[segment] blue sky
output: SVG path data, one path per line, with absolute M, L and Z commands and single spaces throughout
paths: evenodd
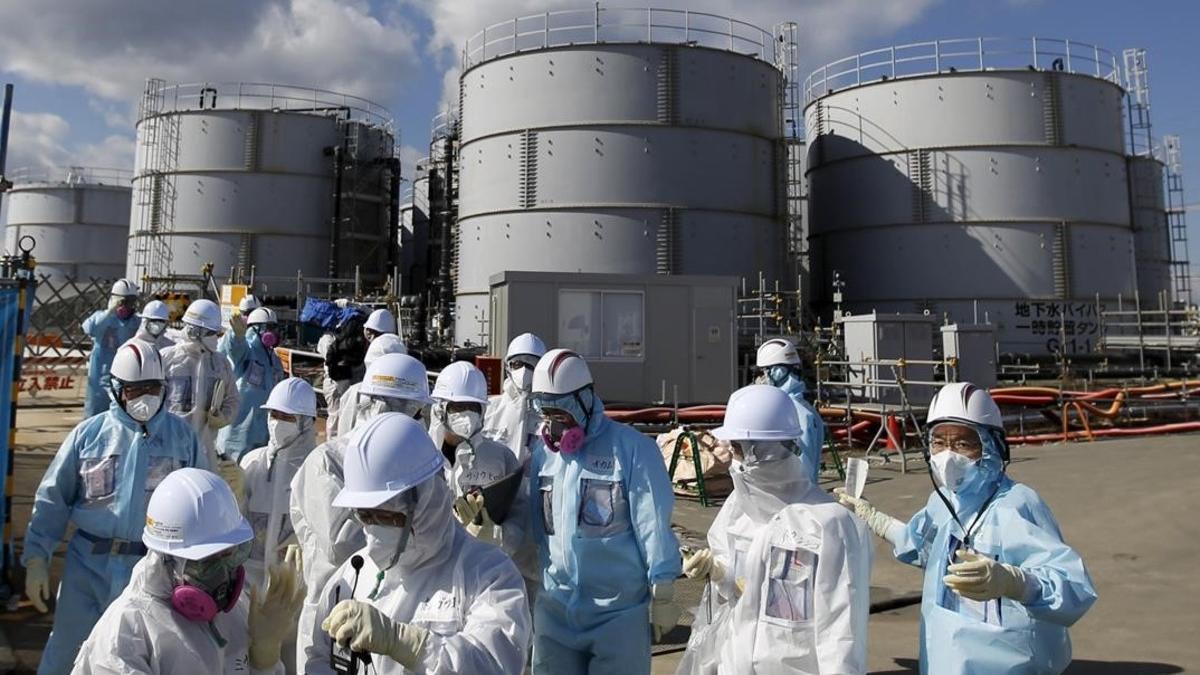
M 409 175 L 413 160 L 426 153 L 429 121 L 452 84 L 460 46 L 468 35 L 493 22 L 552 9 L 589 7 L 589 3 L 557 0 L 210 0 L 200 3 L 164 0 L 40 0 L 36 8 L 20 0 L 0 0 L 0 79 L 17 85 L 9 168 L 32 164 L 132 165 L 135 107 L 144 79 L 154 75 L 175 81 L 265 81 L 307 85 L 363 95 L 390 108 L 401 135 Z M 1063 37 L 1104 46 L 1116 52 L 1133 45 L 1148 48 L 1154 133 L 1182 135 L 1190 204 L 1200 205 L 1200 80 L 1196 75 L 1196 28 L 1200 26 L 1200 1 L 1024 0 L 661 0 L 653 5 L 709 11 L 746 19 L 768 29 L 777 21 L 796 20 L 801 24 L 802 75 L 826 61 L 875 47 L 940 38 L 986 35 Z M 1200 262 L 1200 235 L 1192 236 L 1192 259 Z M 1200 226 L 1200 207 L 1191 208 L 1191 221 Z M 1188 182 L 1187 166 L 1198 167 Z

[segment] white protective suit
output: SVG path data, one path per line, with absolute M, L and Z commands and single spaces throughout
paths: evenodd
M 412 519 L 412 533 L 396 564 L 385 572 L 375 591 L 379 569 L 365 548 L 357 553 L 365 560 L 355 589 L 355 573 L 349 561 L 343 564 L 321 593 L 318 615 L 323 618 L 329 614 L 338 601 L 352 598 L 371 604 L 394 621 L 414 624 L 431 631 L 425 646 L 422 673 L 522 673 L 531 638 L 532 624 L 520 574 L 505 554 L 494 546 L 471 537 L 454 520 L 451 509 L 452 495 L 445 482 L 434 477 L 416 485 L 416 504 Z M 331 673 L 330 660 L 331 639 L 317 624 L 313 631 L 304 671 L 311 674 Z M 387 675 L 409 672 L 386 656 L 373 655 L 372 673 Z
M 266 446 L 251 451 L 242 457 L 240 464 L 245 474 L 246 515 L 256 535 L 250 557 L 245 564 L 247 583 L 262 585 L 269 566 L 283 562 L 287 544 L 298 543 L 293 527 L 291 511 L 292 481 L 316 444 L 315 425 L 311 424 L 284 448 L 276 448 L 273 441 Z
M 358 382 L 348 386 L 338 397 L 340 411 L 336 419 L 336 437 L 348 438 L 357 422 L 360 410 L 358 393 L 362 383 Z M 367 406 L 372 401 L 364 396 L 363 407 Z
M 234 609 L 227 613 L 220 612 L 211 624 L 191 621 L 176 612 L 170 604 L 173 585 L 163 554 L 152 551 L 134 566 L 130 584 L 107 609 L 81 649 L 71 672 L 75 675 L 127 675 L 131 674 L 202 675 L 217 673 L 283 673 L 283 664 L 277 662 L 273 669 L 263 671 L 252 669 L 249 664 L 248 593 L 243 593 Z M 214 638 L 213 629 L 227 642 L 222 648 Z
M 812 486 L 797 502 L 783 509 L 758 531 L 743 563 L 745 590 L 729 615 L 731 639 L 724 643 L 721 656 L 721 672 L 761 674 L 824 674 L 853 675 L 867 672 L 867 636 L 870 607 L 870 579 L 874 545 L 866 525 L 819 488 Z
M 510 448 L 520 463 L 525 464 L 530 456 L 532 442 L 536 437 L 540 417 L 529 404 L 531 395 L 518 387 L 509 376 L 505 376 L 501 394 L 491 397 L 484 418 L 484 434 L 497 442 Z
M 216 438 L 219 427 L 232 423 L 238 410 L 240 399 L 232 366 L 224 354 L 206 349 L 202 344 L 188 339 L 162 351 L 161 356 L 166 381 L 165 404 L 168 410 L 186 420 L 196 433 L 207 453 L 210 466 L 216 467 L 219 459 Z M 224 424 L 213 425 L 209 419 L 209 408 L 219 381 L 224 391 L 218 413 Z
M 364 531 L 349 509 L 333 507 L 331 503 L 343 487 L 343 463 L 349 440 L 344 436 L 322 444 L 309 453 L 291 482 L 290 508 L 291 522 L 303 553 L 306 598 L 298 621 L 297 664 L 303 664 L 305 649 L 309 646 L 314 629 L 318 629 L 324 615 L 317 616 L 317 605 L 323 589 L 340 565 L 365 545 Z
M 448 460 L 445 467 L 445 476 L 455 498 L 462 497 L 473 489 L 489 485 L 524 469 L 508 448 L 485 437 L 478 431 L 472 438 L 459 444 L 455 449 L 453 465 Z M 525 540 L 527 528 L 526 520 L 529 516 L 527 491 L 523 492 L 518 488 L 504 522 L 495 526 L 492 532 L 480 532 L 480 537 L 498 544 L 511 556 Z M 434 437 L 435 445 L 441 449 L 443 439 Z M 435 434 L 440 435 L 440 424 Z

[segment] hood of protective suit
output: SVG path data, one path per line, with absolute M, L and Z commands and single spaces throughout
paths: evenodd
M 737 505 L 756 523 L 765 524 L 784 507 L 802 498 L 813 486 L 808 476 L 808 472 L 801 458 L 795 455 L 788 455 L 782 459 L 748 464 L 736 462 L 729 472 L 734 484 L 733 498 L 737 499 Z
M 599 435 L 603 430 L 609 421 L 605 413 L 605 409 L 602 401 L 592 388 L 578 394 L 585 404 L 591 405 L 591 414 L 581 406 L 575 395 L 571 394 L 562 395 L 555 398 L 552 403 L 547 403 L 541 406 L 560 409 L 567 411 L 576 421 L 587 420 L 586 425 L 582 424 L 586 432 L 585 443 Z
M 412 517 L 411 534 L 403 551 L 396 562 L 396 567 L 401 570 L 411 570 L 424 565 L 441 563 L 450 556 L 455 529 L 459 527 L 452 517 L 452 507 L 453 497 L 450 489 L 439 473 L 414 487 L 417 499 Z
M 780 389 L 794 398 L 799 397 L 803 397 L 807 390 L 807 384 L 793 372 L 784 383 L 780 387 Z

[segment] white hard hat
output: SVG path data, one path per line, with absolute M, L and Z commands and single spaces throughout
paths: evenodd
M 142 309 L 138 316 L 143 319 L 169 321 L 169 307 L 163 302 L 159 300 L 153 300 L 146 304 Z
M 220 331 L 222 327 L 222 318 L 220 308 L 212 301 L 205 299 L 199 299 L 189 304 L 182 320 L 186 324 L 200 327 L 213 331 Z
M 369 329 L 382 334 L 397 332 L 397 326 L 396 321 L 391 312 L 386 309 L 377 309 L 372 312 L 365 323 L 364 328 Z
M 262 306 L 261 302 L 253 294 L 247 294 L 240 300 L 238 307 L 240 313 L 247 313 Z
M 757 368 L 764 368 L 776 365 L 800 365 L 800 358 L 795 346 L 791 341 L 783 338 L 775 338 L 765 342 L 758 348 L 756 363 Z
M 562 395 L 574 393 L 592 384 L 593 380 L 589 369 L 584 359 L 572 351 L 560 348 L 549 351 L 541 357 L 534 371 L 532 391 L 538 394 Z
M 289 414 L 316 418 L 317 414 L 317 407 L 315 391 L 309 383 L 301 378 L 291 377 L 280 382 L 273 387 L 265 404 L 261 406 L 262 409 L 273 410 Z
M 509 344 L 505 357 L 506 361 L 518 356 L 532 356 L 539 359 L 546 353 L 546 347 L 543 341 L 538 337 L 531 333 L 524 333 L 514 338 Z
M 734 392 L 731 396 L 726 407 L 723 425 L 713 430 L 712 434 L 719 440 L 730 441 L 783 441 L 797 439 L 804 434 L 795 405 L 789 395 L 781 389 L 767 385 L 750 385 Z
M 382 413 L 355 428 L 350 437 L 343 464 L 344 486 L 331 503 L 336 508 L 375 508 L 441 472 L 445 461 L 421 423 L 401 413 Z
M 152 345 L 136 338 L 128 341 L 119 348 L 110 367 L 110 373 L 111 377 L 122 382 L 137 382 L 155 380 L 164 380 L 164 371 L 161 359 L 157 349 Z
M 134 296 L 138 294 L 137 286 L 132 281 L 125 279 L 118 279 L 113 285 L 111 289 L 110 295 L 123 297 Z
M 474 402 L 487 405 L 488 401 L 486 377 L 476 366 L 464 361 L 457 361 L 442 369 L 437 378 L 432 393 L 433 398 L 440 401 L 457 402 Z
M 434 403 L 429 394 L 428 376 L 424 364 L 407 354 L 387 354 L 376 359 L 367 369 L 359 390 L 363 394 L 416 401 L 426 404 Z
M 149 549 L 188 560 L 202 559 L 251 540 L 255 536 L 252 527 L 242 515 L 233 492 L 223 479 L 210 472 L 195 468 L 182 468 L 168 474 L 153 492 L 146 510 L 146 522 L 141 540 Z
M 379 336 L 370 342 L 365 354 L 364 363 L 368 368 L 376 359 L 386 354 L 407 354 L 407 350 L 403 341 L 398 335 L 387 333 Z
M 1003 432 L 1003 420 L 1000 410 L 987 391 L 969 382 L 947 384 L 936 393 L 931 401 L 927 417 L 927 425 L 942 422 L 961 422 L 989 427 Z
M 259 307 L 251 311 L 246 321 L 247 325 L 251 325 L 277 323 L 277 317 L 274 311 L 265 307 Z

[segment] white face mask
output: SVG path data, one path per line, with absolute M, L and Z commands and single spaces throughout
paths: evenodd
M 363 529 L 365 536 L 368 554 L 379 569 L 386 570 L 394 566 L 407 546 L 411 528 L 406 526 L 401 528 L 379 525 L 364 525 Z
M 152 337 L 160 337 L 165 331 L 167 323 L 157 320 L 146 321 L 146 330 Z
M 533 367 L 526 366 L 519 368 L 510 370 L 510 377 L 520 390 L 527 393 L 531 391 L 534 371 Z
M 272 445 L 276 448 L 282 448 L 286 447 L 295 441 L 300 435 L 301 431 L 298 422 L 287 421 L 274 418 L 268 418 L 268 430 Z
M 937 484 L 956 493 L 966 474 L 976 461 L 954 451 L 947 449 L 932 455 L 929 465 L 932 474 Z
M 454 434 L 464 439 L 468 439 L 475 435 L 482 427 L 482 420 L 480 414 L 474 411 L 451 412 L 446 415 L 446 425 Z
M 125 410 L 134 420 L 144 423 L 153 417 L 161 407 L 162 399 L 162 395 L 152 395 L 148 394 L 136 398 L 125 403 Z

